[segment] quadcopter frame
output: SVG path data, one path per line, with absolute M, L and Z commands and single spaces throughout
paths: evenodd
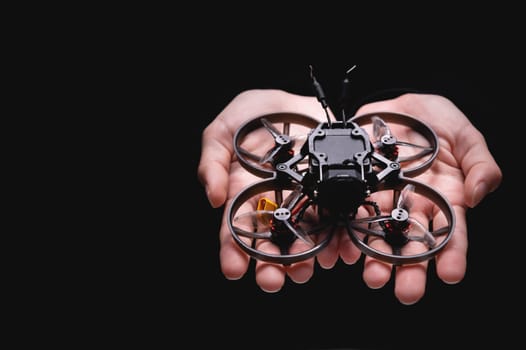
M 277 113 L 260 116 L 241 125 L 234 136 L 234 153 L 245 170 L 263 179 L 246 187 L 234 197 L 227 210 L 227 223 L 233 238 L 242 250 L 255 259 L 286 265 L 292 264 L 313 257 L 326 247 L 339 229 L 345 230 L 353 242 L 364 254 L 395 265 L 412 264 L 431 259 L 447 245 L 455 226 L 454 212 L 447 199 L 433 188 L 412 178 L 425 172 L 431 166 L 439 151 L 438 137 L 429 125 L 415 117 L 398 113 L 382 112 L 346 117 L 344 112 L 342 121 L 332 121 L 328 115 L 324 92 L 310 71 L 316 95 L 327 115 L 327 121 L 323 122 L 306 115 L 291 113 Z M 249 151 L 254 145 L 246 146 L 254 133 L 270 136 L 270 148 L 262 155 Z M 405 135 L 415 136 L 418 142 L 398 140 L 391 128 L 398 128 Z M 305 130 L 304 140 L 290 134 L 292 129 Z

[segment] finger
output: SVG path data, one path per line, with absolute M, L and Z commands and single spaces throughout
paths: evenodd
M 395 277 L 395 295 L 400 302 L 405 305 L 409 305 L 417 303 L 425 294 L 427 278 L 427 269 L 429 264 L 428 260 L 419 263 L 397 266 Z M 411 216 L 415 223 L 419 223 L 424 227 L 429 227 L 429 216 L 425 213 L 430 213 L 432 209 L 430 207 L 432 202 L 424 201 L 416 201 L 412 207 Z M 424 254 L 429 248 L 429 246 L 419 241 L 409 240 L 402 249 L 402 253 L 406 256 Z M 437 229 L 448 225 L 447 218 L 442 211 L 437 211 L 433 218 L 433 226 Z M 438 241 L 445 239 L 445 235 L 434 238 Z M 412 235 L 411 229 L 409 234 Z
M 466 204 L 470 207 L 474 207 L 488 194 L 498 188 L 502 180 L 502 172 L 489 150 L 484 137 L 477 129 L 471 125 L 462 132 L 462 139 L 457 140 L 457 146 L 453 151 L 456 158 L 460 159 L 463 172 L 466 176 L 465 181 L 465 192 Z
M 324 249 L 317 254 L 317 259 L 318 263 L 321 267 L 325 269 L 329 269 L 333 267 L 336 263 L 338 258 L 339 242 L 339 237 L 343 232 L 341 228 L 337 228 L 337 230 L 334 234 L 329 243 Z
M 234 240 L 231 235 L 231 233 L 226 222 L 226 216 L 224 216 L 222 225 L 220 231 L 220 250 L 219 254 L 221 270 L 225 277 L 230 280 L 236 280 L 241 278 L 247 271 L 250 257 L 244 252 L 241 249 Z
M 424 296 L 427 277 L 427 271 L 428 261 L 418 263 L 398 266 L 397 265 L 395 275 L 395 285 L 394 292 L 396 297 L 402 304 L 409 305 L 416 303 Z M 402 249 L 402 254 L 406 256 L 412 255 L 416 255 L 425 253 L 428 247 L 420 242 L 414 241 L 409 241 Z M 425 223 L 427 227 L 429 225 L 422 212 L 414 212 L 414 208 L 411 216 L 421 224 Z
M 297 263 L 293 264 L 287 269 L 287 273 L 293 282 L 301 284 L 308 282 L 312 277 L 314 272 L 314 258 L 311 258 L 304 261 Z
M 364 281 L 369 288 L 376 289 L 383 287 L 389 280 L 391 276 L 392 270 L 392 265 L 378 260 L 367 255 L 364 262 L 364 268 L 363 277 Z M 387 243 L 381 239 L 375 239 L 370 243 L 370 247 L 377 250 L 386 252 L 391 250 Z
M 232 134 L 223 122 L 223 118 L 217 118 L 203 131 L 202 140 L 201 158 L 198 167 L 198 178 L 205 188 L 205 192 L 212 207 L 216 208 L 222 205 L 225 201 L 227 196 L 228 180 L 231 159 L 233 155 Z
M 347 232 L 343 232 L 339 235 L 338 248 L 340 257 L 345 264 L 350 265 L 355 264 L 361 256 L 361 252 L 358 247 L 355 246 Z
M 436 257 L 436 264 L 437 274 L 441 280 L 449 284 L 454 284 L 459 282 L 464 278 L 467 264 L 466 256 L 468 248 L 467 228 L 466 217 L 466 210 L 460 206 L 454 206 L 456 221 L 455 227 L 450 240 L 446 246 Z M 441 218 L 437 218 L 437 228 L 448 224 L 445 222 L 440 222 Z
M 360 249 L 352 242 L 351 234 L 356 234 L 362 242 L 364 238 L 364 234 L 355 232 L 347 232 L 347 230 L 340 235 L 339 244 L 339 255 L 343 261 L 345 263 L 349 265 L 355 264 L 360 258 L 362 253 Z M 373 216 L 374 214 L 371 210 L 371 212 L 364 206 L 360 206 L 357 211 L 356 218 L 363 218 Z
M 306 283 L 313 276 L 314 270 L 314 258 L 309 258 L 309 259 L 293 264 L 286 269 L 289 277 L 296 283 Z M 290 254 L 294 254 L 306 251 L 309 247 L 306 243 L 296 239 L 290 250 Z
M 270 263 L 258 260 L 256 263 L 256 282 L 263 291 L 270 293 L 278 292 L 283 286 L 285 282 L 285 268 L 283 265 Z M 274 244 L 267 240 L 265 240 L 257 243 L 257 249 L 268 254 L 279 254 L 279 248 Z
M 416 264 L 399 266 L 396 268 L 395 285 L 394 293 L 398 300 L 405 305 L 410 305 L 416 303 L 423 297 L 425 293 L 426 281 L 427 277 L 426 272 L 428 263 L 426 262 Z

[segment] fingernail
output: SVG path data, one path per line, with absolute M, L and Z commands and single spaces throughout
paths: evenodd
M 481 182 L 475 187 L 473 197 L 473 203 L 472 207 L 474 207 L 480 203 L 487 193 L 487 190 L 488 188 L 485 182 Z
M 213 206 L 213 204 L 210 197 L 210 191 L 207 184 L 206 186 L 205 184 L 205 192 L 210 205 Z

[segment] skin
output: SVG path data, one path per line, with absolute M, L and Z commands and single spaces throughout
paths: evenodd
M 466 223 L 466 210 L 474 207 L 489 193 L 497 189 L 502 180 L 502 173 L 486 144 L 484 137 L 451 101 L 442 96 L 421 94 L 405 94 L 393 99 L 371 103 L 361 107 L 356 114 L 388 111 L 411 115 L 422 120 L 432 127 L 440 139 L 440 153 L 429 170 L 414 178 L 434 188 L 446 197 L 454 209 L 456 220 L 456 226 L 451 239 L 447 246 L 435 257 L 437 274 L 445 283 L 454 284 L 463 280 L 466 270 L 466 256 L 468 248 L 468 239 Z M 325 115 L 315 97 L 294 95 L 280 90 L 248 90 L 237 95 L 202 132 L 202 151 L 197 173 L 212 207 L 227 207 L 232 198 L 241 190 L 259 178 L 249 173 L 235 160 L 232 141 L 234 133 L 243 122 L 261 115 L 278 112 L 291 112 L 309 115 L 324 121 Z M 315 263 L 328 270 L 340 259 L 347 264 L 354 264 L 362 254 L 345 232 L 340 232 L 316 257 L 287 266 L 257 261 L 256 266 L 256 281 L 262 290 L 272 293 L 281 290 L 287 277 L 297 283 L 305 283 L 312 277 Z M 407 305 L 417 303 L 425 295 L 427 262 L 396 267 L 369 257 L 365 257 L 363 279 L 370 288 L 382 288 L 395 273 L 394 293 L 400 302 Z M 220 260 L 222 272 L 227 279 L 240 279 L 247 271 L 250 258 L 235 243 L 226 224 L 225 214 L 220 229 Z

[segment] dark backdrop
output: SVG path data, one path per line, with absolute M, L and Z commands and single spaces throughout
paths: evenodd
M 246 14 L 227 8 L 222 1 L 217 8 L 199 3 L 199 10 L 191 14 L 182 6 L 148 9 L 143 4 L 105 8 L 68 13 L 70 19 L 86 13 L 89 21 L 79 21 L 81 34 L 67 26 L 54 26 L 74 35 L 58 42 L 64 49 L 58 56 L 42 50 L 30 57 L 52 57 L 68 76 L 65 95 L 55 93 L 58 111 L 68 110 L 64 134 L 87 133 L 80 156 L 84 181 L 79 181 L 70 167 L 70 158 L 63 159 L 68 170 L 57 180 L 76 179 L 68 194 L 84 203 L 83 207 L 67 202 L 73 214 L 60 212 L 55 215 L 67 223 L 66 242 L 51 240 L 51 251 L 42 246 L 43 260 L 22 261 L 43 274 L 36 281 L 24 273 L 18 273 L 20 280 L 33 283 L 16 287 L 27 297 L 18 303 L 6 298 L 18 318 L 6 317 L 9 324 L 18 330 L 16 342 L 31 341 L 118 347 L 130 346 L 147 349 L 275 349 L 458 348 L 483 345 L 502 349 L 523 344 L 523 223 L 522 182 L 524 98 L 522 19 L 513 18 L 514 8 L 490 5 L 490 16 L 482 16 L 480 3 L 459 16 L 461 27 L 446 36 L 459 9 L 425 3 L 421 13 L 409 11 L 409 22 L 394 14 L 385 19 L 376 16 L 379 8 L 367 11 L 336 9 L 345 18 L 323 15 L 320 4 L 301 6 L 318 13 L 307 15 L 299 11 L 286 15 L 282 6 L 261 3 L 245 4 Z M 239 281 L 227 281 L 220 272 L 218 231 L 223 208 L 211 209 L 197 177 L 202 131 L 233 97 L 244 90 L 254 88 L 280 88 L 300 94 L 311 94 L 308 67 L 310 63 L 329 97 L 338 96 L 343 72 L 356 63 L 357 67 L 351 76 L 354 102 L 358 105 L 368 96 L 384 89 L 411 88 L 443 94 L 457 104 L 482 132 L 505 176 L 501 187 L 468 213 L 469 233 L 468 269 L 464 280 L 455 286 L 442 283 L 430 267 L 426 296 L 417 304 L 403 307 L 394 297 L 392 281 L 380 290 L 370 290 L 363 282 L 361 261 L 352 267 L 340 263 L 331 270 L 316 270 L 312 279 L 303 286 L 288 282 L 278 294 L 263 293 L 255 283 L 253 268 Z M 447 9 L 437 23 L 424 23 L 441 7 Z M 54 67 L 40 64 L 35 66 L 55 77 Z M 57 79 L 39 80 L 35 83 L 48 84 Z M 77 129 L 69 121 L 80 122 Z M 64 145 L 76 152 L 69 142 Z

